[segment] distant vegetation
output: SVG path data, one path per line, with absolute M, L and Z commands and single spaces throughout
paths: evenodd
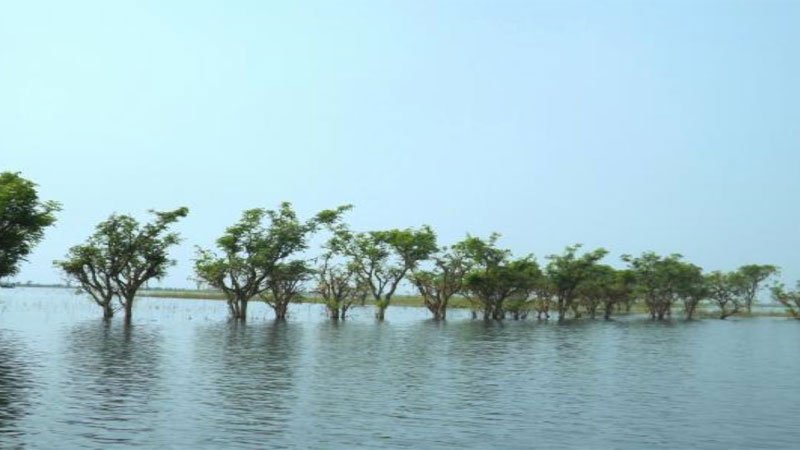
M 405 282 L 419 293 L 414 302 L 425 306 L 436 320 L 444 320 L 453 301 L 472 310 L 473 317 L 487 320 L 524 319 L 534 313 L 539 320 L 555 315 L 558 321 L 584 317 L 609 319 L 616 313 L 641 308 L 654 320 L 665 320 L 677 313 L 691 320 L 702 305 L 711 305 L 720 319 L 750 313 L 758 295 L 769 285 L 773 299 L 783 305 L 791 316 L 800 319 L 800 282 L 794 291 L 772 282 L 779 269 L 772 265 L 746 265 L 730 272 L 706 272 L 677 254 L 661 255 L 651 252 L 621 257 L 627 267 L 619 269 L 602 262 L 609 252 L 602 248 L 584 251 L 580 243 L 566 247 L 562 253 L 547 256 L 542 264 L 531 254 L 516 258 L 511 251 L 498 246 L 499 234 L 483 238 L 469 235 L 448 247 L 441 245 L 431 227 L 362 231 L 354 231 L 342 220 L 350 205 L 322 211 L 308 220 L 300 220 L 289 202 L 274 210 L 258 208 L 244 211 L 240 220 L 228 227 L 216 242 L 216 250 L 198 248 L 194 266 L 197 282 L 217 291 L 194 291 L 190 297 L 225 298 L 232 319 L 246 321 L 249 301 L 262 300 L 274 310 L 277 319 L 285 319 L 290 304 L 310 295 L 324 303 L 331 319 L 343 320 L 354 305 L 374 304 L 377 319 L 383 321 L 400 285 Z M 170 248 L 181 241 L 177 233 L 169 231 L 172 225 L 189 214 L 186 207 L 171 211 L 155 212 L 153 222 L 141 224 L 130 216 L 114 214 L 99 224 L 85 243 L 71 248 L 64 259 L 54 262 L 69 281 L 75 281 L 100 307 L 108 320 L 121 308 L 130 322 L 136 293 L 150 280 L 162 278 L 174 261 L 167 256 Z M 15 173 L 0 173 L 0 277 L 12 275 L 43 234 L 43 230 L 54 223 L 59 204 L 38 201 L 34 184 Z M 322 232 L 328 236 L 317 255 L 308 256 L 310 236 Z

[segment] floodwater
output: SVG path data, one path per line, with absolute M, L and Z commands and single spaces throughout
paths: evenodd
M 424 309 L 389 307 L 386 324 L 375 323 L 368 308 L 356 310 L 352 319 L 340 324 L 326 320 L 320 305 L 294 305 L 288 322 L 274 323 L 267 306 L 253 303 L 247 325 L 227 322 L 224 302 L 143 298 L 137 301 L 133 327 L 124 327 L 120 318 L 104 324 L 99 307 L 68 290 L 0 289 L 0 448 L 209 448 L 429 449 L 624 448 L 799 448 L 800 434 L 800 321 L 766 318 L 657 323 L 641 318 L 561 324 L 530 321 L 497 323 L 474 322 L 456 310 L 446 324 L 429 321 Z

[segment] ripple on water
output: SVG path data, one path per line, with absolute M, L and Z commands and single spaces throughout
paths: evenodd
M 653 323 L 643 319 L 565 323 L 528 321 L 499 323 L 465 320 L 455 312 L 447 323 L 432 322 L 419 309 L 389 308 L 389 323 L 377 324 L 365 308 L 347 322 L 329 322 L 318 305 L 297 305 L 289 322 L 273 322 L 263 305 L 253 304 L 253 319 L 247 325 L 226 321 L 224 303 L 149 299 L 138 304 L 134 326 L 126 327 L 118 320 L 105 324 L 86 299 L 67 293 L 19 289 L 14 298 L 3 298 L 0 320 L 0 446 L 43 448 L 475 448 L 792 448 L 799 440 L 800 394 L 796 374 L 800 372 L 799 323 L 779 319 Z

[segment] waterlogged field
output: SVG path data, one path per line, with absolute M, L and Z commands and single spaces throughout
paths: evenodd
M 68 290 L 18 289 L 0 290 L 0 448 L 427 448 L 709 448 L 798 448 L 800 438 L 800 322 L 783 318 L 755 318 L 655 323 L 638 316 L 609 321 L 580 321 L 563 324 L 529 321 L 496 323 L 469 320 L 467 310 L 453 310 L 447 323 L 432 322 L 423 308 L 393 307 L 388 310 L 386 324 L 373 321 L 371 308 L 356 309 L 351 320 L 336 324 L 325 319 L 321 304 L 294 305 L 287 323 L 275 323 L 265 305 L 253 304 L 247 325 L 227 322 L 225 303 L 200 300 L 138 299 L 133 326 L 126 329 L 119 318 L 105 325 L 96 306 Z

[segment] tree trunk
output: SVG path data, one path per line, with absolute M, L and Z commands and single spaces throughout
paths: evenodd
M 134 300 L 133 296 L 129 297 L 131 298 L 125 298 L 124 305 L 125 323 L 129 325 L 132 321 L 132 312 Z
M 567 306 L 565 300 L 559 297 L 557 305 L 558 313 L 558 322 L 562 322 L 566 319 L 565 314 L 566 316 Z
M 335 308 L 328 306 L 328 316 L 332 319 L 337 321 L 340 317 L 340 310 L 339 308 Z
M 109 302 L 104 305 L 103 306 L 103 317 L 104 319 L 109 320 L 113 317 L 114 313 L 113 306 L 112 308 L 111 302 Z
M 244 299 L 240 301 L 240 315 L 239 319 L 243 321 L 245 321 L 247 317 L 247 310 L 248 300 Z
M 385 306 L 380 306 L 376 307 L 378 308 L 376 312 L 376 319 L 380 321 L 384 321 L 385 319 L 385 312 L 387 307 Z
M 287 316 L 288 311 L 288 307 L 287 303 L 283 302 L 277 302 L 275 305 L 274 309 L 276 317 L 276 319 L 281 320 L 285 320 Z

